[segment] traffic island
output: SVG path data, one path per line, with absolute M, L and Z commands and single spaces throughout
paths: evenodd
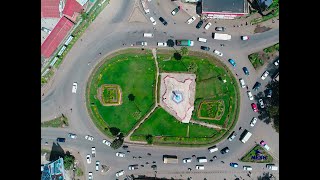
M 264 148 L 259 145 L 257 145 L 252 149 L 245 155 L 239 160 L 243 162 L 261 163 L 269 163 L 273 162 L 273 158 Z

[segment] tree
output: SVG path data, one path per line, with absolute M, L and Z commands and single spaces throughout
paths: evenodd
M 179 53 L 177 52 L 173 54 L 175 59 L 177 60 L 181 60 L 182 59 L 182 55 Z
M 168 39 L 167 44 L 169 47 L 174 47 L 174 41 L 172 39 Z
M 121 138 L 117 138 L 111 143 L 111 147 L 114 149 L 118 149 L 122 146 L 123 142 L 123 139 Z
M 152 144 L 153 142 L 153 136 L 149 134 L 149 135 L 146 136 L 146 140 L 148 144 Z
M 69 170 L 74 163 L 75 157 L 69 154 L 66 154 L 63 159 L 64 159 L 64 168 L 67 170 Z
M 114 127 L 112 127 L 109 129 L 111 133 L 113 136 L 117 136 L 119 134 L 120 130 L 121 129 Z
M 135 96 L 133 94 L 129 94 L 128 97 L 129 101 L 134 101 L 135 100 Z
M 188 48 L 186 47 L 182 47 L 181 50 L 180 50 L 182 55 L 187 55 L 188 53 Z

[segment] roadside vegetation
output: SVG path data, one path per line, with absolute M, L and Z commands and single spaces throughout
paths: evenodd
M 273 59 L 279 55 L 279 43 L 278 43 L 266 48 L 261 51 L 251 54 L 248 56 L 249 60 L 252 64 L 255 69 L 259 69 L 259 67 L 263 66 L 266 61 L 270 61 L 275 60 Z
M 271 163 L 273 161 L 273 157 L 268 153 L 266 152 L 264 148 L 259 145 L 257 145 L 252 149 L 245 155 L 240 159 L 240 161 L 245 162 L 262 163 Z M 266 158 L 263 158 L 264 157 Z
M 257 24 L 268 20 L 279 16 L 279 0 L 273 0 L 273 2 L 264 12 L 262 16 L 263 17 L 259 17 L 252 20 L 251 21 L 252 24 Z
M 41 123 L 41 127 L 51 127 L 58 128 L 65 127 L 69 125 L 68 122 L 67 116 L 66 118 L 62 113 L 62 116 L 56 118 L 52 120 L 46 121 Z

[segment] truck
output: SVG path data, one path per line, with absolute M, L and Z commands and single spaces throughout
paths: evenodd
M 240 142 L 246 143 L 249 139 L 251 137 L 252 133 L 251 134 L 248 130 L 244 130 L 244 131 L 240 140 L 242 141 Z
M 231 40 L 231 35 L 227 34 L 217 33 L 212 33 L 212 38 L 218 40 Z
M 173 155 L 163 155 L 163 162 L 166 164 L 170 163 L 173 164 L 177 164 L 178 163 L 178 159 L 177 156 Z
M 193 46 L 194 44 L 195 43 L 191 40 L 176 40 L 176 45 L 179 46 Z

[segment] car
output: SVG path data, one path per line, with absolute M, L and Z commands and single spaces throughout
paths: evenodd
M 229 152 L 230 151 L 228 147 L 223 148 L 220 152 L 222 153 L 220 154 L 225 154 Z
M 177 12 L 178 13 L 180 9 L 180 6 L 176 7 L 171 13 L 174 17 L 175 16 Z
M 163 47 L 167 46 L 167 43 L 165 42 L 158 42 L 157 45 L 159 46 L 163 46 Z
M 77 135 L 72 133 L 68 133 L 68 136 L 72 139 L 76 139 L 77 137 Z
M 213 159 L 217 159 L 217 156 L 213 156 Z
M 230 163 L 230 166 L 236 168 L 238 167 L 238 164 L 236 163 Z
M 252 171 L 252 167 L 250 166 L 243 166 L 243 169 L 248 171 Z
M 278 170 L 278 168 L 279 167 L 275 166 L 275 164 L 266 164 L 266 168 L 272 170 Z
M 252 89 L 256 91 L 259 91 L 257 90 L 261 87 L 261 83 L 260 82 L 256 82 L 253 87 Z
M 262 145 L 268 152 L 270 149 L 270 148 L 263 139 L 260 143 L 261 147 Z
M 242 68 L 245 74 L 245 75 L 249 75 L 249 71 L 248 71 L 247 67 L 244 67 Z
M 163 19 L 165 18 L 160 17 L 159 19 L 161 23 L 162 21 L 163 25 L 167 26 L 167 24 L 168 24 L 166 20 Z
M 258 112 L 257 105 L 254 103 L 252 103 L 251 106 L 254 112 Z
M 272 90 L 271 89 L 267 89 L 267 93 L 266 93 L 268 98 L 271 98 L 272 96 Z
M 212 23 L 210 22 L 206 24 L 204 28 L 207 30 L 211 27 Z
M 91 172 L 88 173 L 88 178 L 89 180 L 93 180 L 93 173 Z
M 223 53 L 222 53 L 217 50 L 213 50 L 213 53 L 221 57 L 223 56 Z
M 241 40 L 245 41 L 248 40 L 249 40 L 249 36 L 241 36 Z
M 199 170 L 204 170 L 204 165 L 196 165 L 195 168 Z
M 270 72 L 266 71 L 262 74 L 261 79 L 264 80 L 265 80 L 265 78 L 270 74 L 268 73 Z
M 64 138 L 60 138 L 58 137 L 56 141 L 59 142 L 65 142 L 66 139 Z
M 88 164 L 91 164 L 91 155 L 89 154 L 87 154 L 86 159 Z
M 95 157 L 96 153 L 96 148 L 94 147 L 92 147 L 91 151 L 92 149 L 92 157 Z
M 78 83 L 74 82 L 72 88 L 72 93 L 76 93 L 77 91 L 77 84 Z
M 197 23 L 196 28 L 199 29 L 200 29 L 203 24 L 203 20 L 201 20 Z
M 263 100 L 260 98 L 258 101 L 261 108 L 265 108 Z
M 252 91 L 247 91 L 247 94 L 249 98 L 249 100 L 254 100 L 253 96 L 251 92 Z
M 90 141 L 93 141 L 94 139 L 94 137 L 89 135 L 86 135 L 85 138 L 86 139 Z
M 150 167 L 154 170 L 157 170 L 157 165 L 153 165 Z
M 242 88 L 245 88 L 246 86 L 244 81 L 241 77 L 239 80 L 239 81 Z
M 193 160 L 190 158 L 184 158 L 183 161 L 183 163 L 189 163 Z
M 226 28 L 224 27 L 216 27 L 215 30 L 218 31 L 225 31 Z
M 234 130 L 230 135 L 228 139 L 230 141 L 231 141 L 235 138 L 237 134 L 236 134 Z
M 189 24 L 193 23 L 196 19 L 193 15 L 192 17 L 187 20 L 187 24 Z
M 105 139 L 103 139 L 102 143 L 108 146 L 111 146 L 111 142 Z
M 123 145 L 122 147 L 125 151 L 126 150 L 129 148 L 127 145 Z
M 128 170 L 133 170 L 138 169 L 138 164 L 134 164 L 136 165 L 130 165 L 128 166 Z
M 201 46 L 200 49 L 207 51 L 210 51 L 210 47 L 205 46 Z
M 117 152 L 116 155 L 118 157 L 125 157 L 125 154 L 121 152 Z
M 279 59 L 277 59 L 274 63 L 275 66 L 279 66 Z
M 96 161 L 96 171 L 100 171 L 99 170 L 100 161 Z
M 232 59 L 230 59 L 228 60 L 230 64 L 234 67 L 236 66 L 236 64 L 234 60 Z
M 120 177 L 120 176 L 124 175 L 125 171 L 124 173 L 124 170 L 120 170 L 122 171 L 119 171 L 116 173 L 116 177 Z
M 138 45 L 147 46 L 147 42 L 145 41 L 139 41 L 135 43 L 137 44 L 135 45 Z
M 250 126 L 253 127 L 254 127 L 255 123 L 256 125 L 257 119 L 258 118 L 254 117 L 253 118 L 250 123 Z
M 156 22 L 154 18 L 152 17 L 150 17 L 150 21 L 151 21 L 153 25 L 156 25 Z

